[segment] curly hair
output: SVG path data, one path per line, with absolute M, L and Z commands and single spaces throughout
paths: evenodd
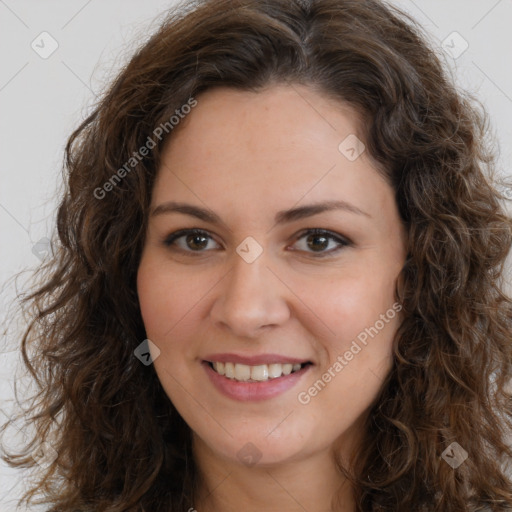
M 20 414 L 35 430 L 24 450 L 2 456 L 11 466 L 37 467 L 30 451 L 47 439 L 58 455 L 23 497 L 28 505 L 40 493 L 52 512 L 180 511 L 189 509 L 198 487 L 198 473 L 192 456 L 190 430 L 164 392 L 152 365 L 141 365 L 133 351 L 146 337 L 136 290 L 136 274 L 144 242 L 151 194 L 164 143 L 174 132 L 153 141 L 155 130 L 204 90 L 222 86 L 257 92 L 272 84 L 305 84 L 327 97 L 352 106 L 361 115 L 365 147 L 395 193 L 401 219 L 408 233 L 408 253 L 394 293 L 403 306 L 403 318 L 393 342 L 393 365 L 372 405 L 365 425 L 364 439 L 350 468 L 338 465 L 353 483 L 358 512 L 512 510 L 512 484 L 506 468 L 512 454 L 508 437 L 512 428 L 511 380 L 512 376 L 512 301 L 504 290 L 504 264 L 512 243 L 512 224 L 495 181 L 495 158 L 487 140 L 488 116 L 476 99 L 457 88 L 417 23 L 405 13 L 378 0 L 209 0 L 180 3 L 120 72 L 93 111 L 69 137 L 64 158 L 65 188 L 57 213 L 58 246 L 52 259 L 42 270 L 38 287 L 23 300 L 32 318 L 20 342 L 24 363 L 39 386 L 29 409 Z M 470 455 L 455 471 L 441 456 L 455 441 Z M 155 146 L 130 169 L 120 170 L 151 138 Z

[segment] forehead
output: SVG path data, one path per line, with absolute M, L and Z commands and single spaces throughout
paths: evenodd
M 212 89 L 197 96 L 197 105 L 183 121 L 165 146 L 154 192 L 153 203 L 176 198 L 200 199 L 213 208 L 225 203 L 236 204 L 257 215 L 258 208 L 292 206 L 303 198 L 308 201 L 357 198 L 361 209 L 374 209 L 388 207 L 390 188 L 372 164 L 365 151 L 356 160 L 347 158 L 343 141 L 361 140 L 358 115 L 347 104 L 326 97 L 305 86 L 275 85 L 257 93 L 227 88 Z
M 195 156 L 213 156 L 227 150 L 231 153 L 249 152 L 266 159 L 273 154 L 276 159 L 281 155 L 293 152 L 299 156 L 310 155 L 315 146 L 323 146 L 323 149 L 337 156 L 340 138 L 350 134 L 359 136 L 359 117 L 355 110 L 347 104 L 326 97 L 308 87 L 300 85 L 273 85 L 259 92 L 243 91 L 231 88 L 223 87 L 208 90 L 197 97 L 198 104 L 180 125 L 169 141 L 168 147 L 180 145 L 188 153 L 193 146 Z M 212 140 L 217 151 L 210 151 Z

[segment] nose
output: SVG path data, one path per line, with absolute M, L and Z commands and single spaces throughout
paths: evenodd
M 287 288 L 276 275 L 275 271 L 271 271 L 264 251 L 254 262 L 248 263 L 236 253 L 232 256 L 233 262 L 229 272 L 216 288 L 217 292 L 210 314 L 214 324 L 229 332 L 234 336 L 248 338 L 254 338 L 261 336 L 262 330 L 282 325 L 290 318 L 290 312 L 286 298 Z

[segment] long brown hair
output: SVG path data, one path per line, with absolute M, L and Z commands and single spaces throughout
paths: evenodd
M 341 468 L 353 482 L 358 511 L 429 511 L 512 510 L 512 487 L 504 468 L 512 453 L 507 441 L 512 415 L 511 391 L 506 388 L 512 377 L 512 301 L 503 291 L 503 265 L 512 243 L 512 224 L 493 181 L 494 159 L 486 138 L 487 115 L 475 100 L 455 87 L 420 28 L 406 14 L 377 0 L 210 0 L 180 4 L 120 73 L 91 115 L 73 132 L 66 147 L 64 192 L 57 215 L 58 244 L 53 259 L 41 270 L 41 286 L 24 300 L 32 320 L 20 343 L 25 363 L 40 387 L 24 417 L 36 432 L 23 453 L 6 453 L 5 460 L 14 466 L 37 466 L 31 452 L 46 439 L 57 455 L 23 499 L 28 502 L 43 493 L 50 512 L 97 511 L 183 511 L 193 507 L 198 477 L 191 454 L 190 431 L 162 389 L 152 365 L 145 366 L 133 352 L 146 337 L 134 282 L 144 241 L 148 209 L 163 142 L 173 135 L 172 118 L 208 89 L 222 85 L 255 92 L 273 83 L 302 84 L 354 107 L 362 117 L 366 148 L 394 190 L 401 218 L 408 231 L 408 255 L 395 293 L 403 306 L 403 320 L 394 339 L 394 363 L 368 416 L 364 441 L 352 468 Z M 456 470 L 442 456 L 448 449 L 461 454 L 459 445 L 469 457 Z M 144 157 L 131 162 L 151 140 L 154 144 Z M 157 138 L 161 126 L 168 128 Z

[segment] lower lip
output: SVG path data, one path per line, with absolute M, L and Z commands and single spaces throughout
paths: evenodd
M 242 382 L 222 376 L 212 369 L 208 362 L 203 361 L 202 364 L 208 376 L 216 388 L 224 395 L 232 399 L 240 401 L 259 401 L 275 397 L 285 392 L 293 387 L 309 369 L 311 365 L 307 365 L 299 370 L 288 375 L 260 382 Z

